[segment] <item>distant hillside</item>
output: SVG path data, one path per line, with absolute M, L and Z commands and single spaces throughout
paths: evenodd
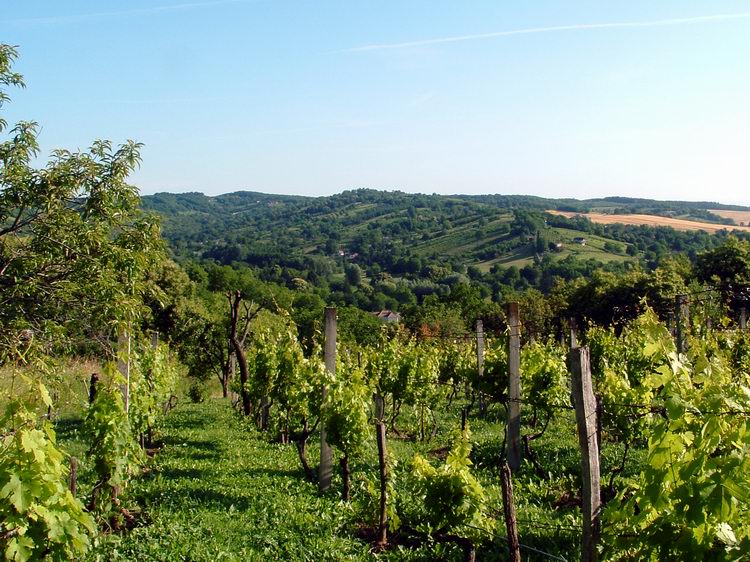
M 244 191 L 210 198 L 200 193 L 173 194 L 161 193 L 143 198 L 143 208 L 162 214 L 164 235 L 177 255 L 212 259 L 221 263 L 242 262 L 262 269 L 280 268 L 313 281 L 343 272 L 347 264 L 358 264 L 369 276 L 382 271 L 395 276 L 431 276 L 427 266 L 442 267 L 449 273 L 472 267 L 477 274 L 508 268 L 559 267 L 574 269 L 571 264 L 585 262 L 614 265 L 633 260 L 651 264 L 676 251 L 692 253 L 715 246 L 725 233 L 678 232 L 668 228 L 651 228 L 618 224 L 598 225 L 582 217 L 568 218 L 545 213 L 550 210 L 620 214 L 636 212 L 717 224 L 730 224 L 733 219 L 721 217 L 709 210 L 750 211 L 748 208 L 711 203 L 667 202 L 615 197 L 593 200 L 557 199 L 511 195 L 428 195 L 360 189 L 326 197 L 283 196 Z

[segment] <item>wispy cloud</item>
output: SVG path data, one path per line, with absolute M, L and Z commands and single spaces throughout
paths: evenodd
M 413 107 L 417 107 L 422 105 L 428 102 L 433 99 L 437 94 L 433 91 L 429 91 L 421 94 L 415 97 L 410 101 L 409 105 Z
M 259 0 L 201 0 L 203 1 L 186 2 L 175 4 L 170 4 L 125 10 L 66 15 L 0 20 L 0 24 L 31 25 L 70 24 L 90 20 L 134 16 L 145 16 L 168 12 L 179 11 L 197 8 L 211 7 L 230 4 L 236 4 L 254 2 Z
M 662 27 L 724 21 L 750 18 L 750 12 L 743 12 L 739 13 L 706 15 L 693 17 L 627 22 L 608 22 L 525 28 L 484 33 L 452 36 L 392 43 L 372 44 L 333 51 L 337 53 L 354 52 L 362 52 L 401 49 L 442 44 L 481 40 L 510 36 L 587 30 Z

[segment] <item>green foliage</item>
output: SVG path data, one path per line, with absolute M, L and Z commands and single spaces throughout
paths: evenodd
M 641 381 L 665 406 L 665 415 L 654 421 L 648 443 L 647 462 L 638 480 L 609 505 L 604 517 L 610 522 L 613 539 L 607 547 L 612 559 L 689 560 L 737 560 L 750 551 L 750 379 L 746 373 L 733 371 L 727 358 L 710 343 L 695 347 L 686 355 L 676 355 L 669 333 L 647 314 L 640 325 L 645 335 L 643 353 L 655 366 Z
M 596 390 L 602 397 L 604 411 L 602 425 L 614 438 L 624 441 L 633 441 L 645 438 L 656 415 L 648 407 L 655 398 L 655 389 L 647 384 L 651 373 L 664 364 L 663 355 L 654 353 L 655 340 L 664 347 L 664 354 L 673 353 L 675 349 L 672 337 L 663 337 L 667 332 L 651 310 L 624 327 L 618 338 L 613 328 L 590 327 L 586 334 L 586 341 L 591 351 L 591 366 Z
M 420 455 L 416 455 L 412 462 L 412 470 L 408 492 L 404 493 L 399 492 L 399 516 L 402 523 L 428 536 L 435 534 L 454 534 L 467 538 L 477 538 L 477 532 L 488 531 L 492 526 L 492 520 L 489 516 L 487 499 L 483 488 L 470 469 L 472 463 L 469 457 L 471 452 L 470 433 L 468 429 L 456 437 L 444 464 L 436 468 Z
M 142 454 L 134 437 L 129 419 L 124 407 L 121 390 L 114 383 L 108 384 L 100 383 L 97 388 L 96 398 L 87 411 L 84 422 L 84 433 L 90 446 L 88 455 L 98 479 L 92 493 L 92 507 L 104 515 L 109 515 L 120 492 L 124 489 L 135 470 L 141 464 Z M 112 380 L 124 383 L 115 373 L 115 367 L 109 364 L 108 373 Z
M 372 399 L 372 388 L 367 384 L 363 368 L 356 365 L 353 360 L 339 362 L 335 380 L 329 387 L 324 407 L 324 416 L 327 432 L 326 437 L 329 443 L 338 448 L 346 455 L 350 457 L 361 453 L 366 441 L 373 436 L 369 418 L 370 406 Z
M 731 291 L 732 285 L 742 287 L 750 284 L 750 242 L 731 237 L 720 246 L 712 250 L 700 254 L 697 258 L 695 267 L 697 276 L 700 281 L 717 284 L 724 290 Z
M 311 357 L 305 356 L 303 349 L 297 338 L 297 328 L 291 322 L 282 327 L 274 326 L 266 326 L 255 331 L 247 351 L 248 368 L 250 372 L 248 383 L 249 394 L 258 411 L 259 419 L 263 414 L 259 411 L 266 407 L 270 412 L 269 426 L 286 436 L 299 431 L 306 431 L 307 423 L 320 415 L 322 406 L 322 389 L 325 384 L 330 384 L 331 380 L 320 358 L 319 349 L 315 348 Z
M 439 379 L 441 383 L 452 384 L 455 386 L 472 380 L 473 376 L 476 371 L 476 353 L 472 346 L 467 344 L 463 341 L 457 341 L 445 340 L 438 349 L 440 365 L 439 370 Z
M 208 387 L 204 381 L 194 379 L 191 382 L 188 391 L 188 398 L 194 403 L 200 403 L 205 401 L 208 396 Z
M 86 513 L 80 501 L 73 497 L 66 484 L 67 469 L 65 463 L 65 455 L 57 446 L 54 432 L 48 422 L 39 422 L 30 407 L 34 401 L 17 394 L 8 404 L 0 423 L 0 523 L 0 548 L 5 559 L 21 562 L 44 559 L 62 561 L 77 558 L 87 551 L 95 531 L 93 519 Z M 44 406 L 51 406 L 52 402 L 46 389 L 41 383 L 34 384 L 26 380 L 30 387 L 36 387 L 36 397 Z
M 135 436 L 139 436 L 156 427 L 159 420 L 163 415 L 165 406 L 174 394 L 181 371 L 181 366 L 171 354 L 168 346 L 161 342 L 155 347 L 149 342 L 136 339 L 131 346 L 129 359 L 130 371 L 130 401 L 128 415 L 131 428 Z
M 536 342 L 523 347 L 521 351 L 521 376 L 522 402 L 551 416 L 555 408 L 570 405 L 570 385 L 564 350 L 558 345 L 552 342 L 544 343 Z
M 481 380 L 477 380 L 478 373 L 475 368 L 472 374 L 473 378 L 473 388 L 477 389 L 485 394 L 495 401 L 500 402 L 505 402 L 508 398 L 508 367 L 507 342 L 504 337 L 494 341 L 490 341 L 485 350 L 484 361 L 484 375 Z

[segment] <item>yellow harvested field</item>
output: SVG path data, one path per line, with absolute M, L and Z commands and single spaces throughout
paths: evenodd
M 547 212 L 551 214 L 560 215 L 570 218 L 577 216 L 582 216 L 587 218 L 593 222 L 603 224 L 617 224 L 657 226 L 666 226 L 685 231 L 692 230 L 702 230 L 711 233 L 717 232 L 721 230 L 738 230 L 750 232 L 750 227 L 742 226 L 723 225 L 651 215 L 639 214 L 615 214 L 593 213 L 583 213 L 567 212 L 552 210 L 548 210 Z
M 715 214 L 724 218 L 729 218 L 735 221 L 736 224 L 750 225 L 750 211 L 742 211 L 720 210 L 715 210 L 709 209 L 709 212 Z

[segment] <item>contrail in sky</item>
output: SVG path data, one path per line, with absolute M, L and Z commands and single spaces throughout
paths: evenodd
M 42 17 L 23 18 L 6 20 L 1 20 L 0 23 L 25 25 L 28 24 L 57 24 L 74 23 L 87 20 L 104 18 L 128 16 L 151 15 L 160 13 L 190 9 L 223 5 L 253 2 L 258 0 L 201 0 L 203 1 L 185 2 L 177 4 L 171 4 L 115 11 Z
M 393 43 L 374 44 L 344 49 L 335 52 L 341 53 L 348 52 L 362 52 L 384 50 L 391 50 L 440 44 L 471 41 L 518 35 L 523 35 L 583 30 L 661 27 L 750 18 L 750 11 L 741 13 L 709 15 L 693 17 L 629 22 L 611 22 L 526 28 L 484 33 L 453 36 Z

